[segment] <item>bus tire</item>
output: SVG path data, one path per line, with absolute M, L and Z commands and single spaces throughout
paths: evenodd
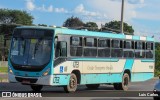
M 71 73 L 69 83 L 67 86 L 64 86 L 64 91 L 67 93 L 74 93 L 77 89 L 77 78 L 75 74 L 73 73 Z
M 115 90 L 120 90 L 120 89 L 119 86 L 120 88 L 120 83 L 114 83 L 113 85 Z
M 100 85 L 101 84 L 86 84 L 86 87 L 89 89 L 98 89 Z
M 31 87 L 33 91 L 37 91 L 38 92 L 39 90 L 40 92 L 43 87 L 42 85 L 31 85 Z
M 128 87 L 130 82 L 130 78 L 128 74 L 129 73 L 124 73 L 122 79 L 122 83 L 115 83 L 113 84 L 115 89 L 118 90 L 122 90 L 127 91 L 128 89 Z

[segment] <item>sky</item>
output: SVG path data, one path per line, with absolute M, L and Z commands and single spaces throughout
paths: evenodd
M 72 16 L 78 17 L 84 22 L 92 21 L 97 23 L 97 24 L 100 28 L 100 25 L 113 20 L 120 20 L 121 18 L 121 4 L 122 0 L 0 0 L 0 8 L 4 8 L 21 10 L 26 11 L 34 17 L 33 24 L 45 24 L 49 25 L 62 26 L 64 21 L 68 18 Z M 133 28 L 135 31 L 135 35 L 155 37 L 156 41 L 160 42 L 160 0 L 125 0 L 124 13 L 124 21 L 133 26 Z

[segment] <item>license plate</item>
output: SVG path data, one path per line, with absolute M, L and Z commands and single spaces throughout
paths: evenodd
M 27 80 L 23 80 L 22 83 L 29 83 L 31 82 Z

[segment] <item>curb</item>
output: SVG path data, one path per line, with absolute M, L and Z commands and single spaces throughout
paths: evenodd
M 1 72 L 0 71 L 0 75 L 3 74 L 7 74 L 9 73 Z
M 0 83 L 8 82 L 7 83 L 9 82 L 8 79 L 2 79 L 1 78 Z

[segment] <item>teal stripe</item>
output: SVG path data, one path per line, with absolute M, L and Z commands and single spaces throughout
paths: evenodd
M 69 83 L 70 78 L 70 74 L 66 75 L 62 74 L 60 75 L 56 75 L 56 73 L 53 77 L 53 83 L 52 81 L 53 85 L 57 86 L 62 85 L 68 85 Z
M 111 74 L 105 73 L 107 74 L 82 74 L 81 77 L 81 84 L 93 84 L 108 83 L 117 83 L 122 81 L 121 74 L 119 73 L 115 74 Z
M 116 73 L 112 74 L 106 73 L 102 73 L 104 74 L 81 74 L 81 83 L 79 84 L 93 84 L 108 83 L 117 83 L 122 82 L 122 77 L 121 73 Z M 68 85 L 69 83 L 70 76 L 69 74 L 67 75 L 62 74 L 60 75 L 54 75 L 53 82 L 52 82 L 53 84 L 51 85 L 59 86 Z M 149 79 L 153 78 L 154 74 L 155 73 L 149 72 L 147 73 L 136 73 L 132 74 L 131 82 L 132 80 L 132 82 L 145 81 Z M 59 77 L 58 78 L 57 82 L 55 82 L 55 77 Z
M 153 72 L 149 72 L 145 73 L 144 72 L 140 73 L 132 73 L 131 77 L 132 75 L 131 82 L 135 82 L 144 81 L 148 80 L 154 77 L 154 73 Z
M 141 60 L 141 62 L 155 62 L 155 60 L 151 59 L 153 60 Z
M 74 58 L 70 60 L 77 61 L 100 61 L 113 62 L 118 62 L 120 60 L 118 59 L 107 59 L 103 58 L 105 59 L 101 58 Z
M 124 66 L 124 71 L 127 69 L 131 71 L 133 66 L 134 60 L 135 59 L 127 59 Z
M 153 41 L 154 43 L 154 38 L 148 37 L 147 36 L 147 41 Z
M 103 37 L 114 38 L 118 38 L 125 39 L 125 35 L 121 34 L 105 33 L 101 32 L 99 32 L 87 31 L 79 30 L 75 30 L 65 29 L 61 29 L 61 32 L 64 34 L 73 35 L 77 35 L 88 36 Z M 77 34 L 75 34 L 75 33 L 76 33 Z
M 107 73 L 103 74 L 81 74 L 81 83 L 79 84 L 94 84 L 109 83 L 117 83 L 122 82 L 122 77 L 121 73 L 116 73 L 112 74 Z M 149 79 L 153 78 L 154 74 L 154 73 L 149 72 L 147 73 L 136 73 L 132 74 L 131 82 L 132 80 L 132 82 L 145 81 Z M 69 83 L 70 76 L 69 74 L 67 75 L 60 74 L 62 75 L 54 75 L 54 77 L 60 77 L 59 78 L 57 83 L 54 82 L 54 80 L 55 78 L 53 80 L 53 85 L 59 86 L 62 85 L 68 85 Z
M 140 36 L 133 36 L 132 39 L 135 40 L 140 40 Z

